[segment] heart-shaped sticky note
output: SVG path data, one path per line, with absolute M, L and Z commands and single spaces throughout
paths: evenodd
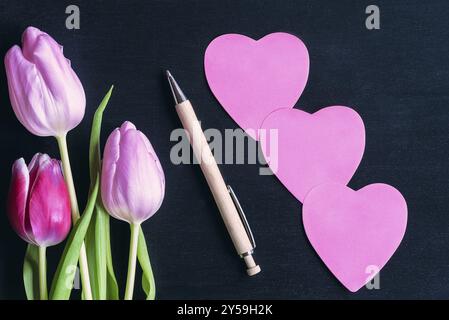
M 340 184 L 331 183 L 318 186 L 309 192 L 304 202 L 303 209 L 303 222 L 307 236 L 315 250 L 330 270 L 346 288 L 353 292 L 358 290 L 375 276 L 373 270 L 378 271 L 383 268 L 398 247 L 405 233 L 407 221 L 407 204 L 400 192 L 391 186 L 379 183 L 369 185 L 357 191 Z
M 263 121 L 259 135 L 260 145 L 266 160 L 273 172 L 284 185 L 296 198 L 302 202 L 309 191 L 316 186 L 328 182 L 336 182 L 344 185 L 349 182 L 356 170 L 362 158 L 365 145 L 365 129 L 361 117 L 351 108 L 340 106 L 331 106 L 312 114 L 296 109 L 280 109 L 273 112 Z
M 292 108 L 295 104 L 303 91 L 307 81 L 309 69 L 309 58 L 307 49 L 300 39 L 288 33 L 271 33 L 257 41 L 240 34 L 225 34 L 214 39 L 205 50 L 204 64 L 207 81 L 213 93 L 223 107 L 242 129 L 257 140 L 257 130 L 265 117 L 271 112 L 279 108 Z

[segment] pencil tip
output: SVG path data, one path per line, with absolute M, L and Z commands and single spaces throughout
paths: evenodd
M 171 74 L 169 70 L 166 70 L 166 73 L 170 87 L 171 90 L 176 104 L 179 104 L 183 102 L 187 99 L 182 91 L 174 78 Z

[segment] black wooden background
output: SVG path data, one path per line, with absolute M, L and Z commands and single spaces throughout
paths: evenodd
M 126 120 L 134 122 L 151 140 L 159 156 L 166 174 L 166 197 L 160 211 L 143 225 L 147 238 L 157 284 L 158 299 L 281 298 L 287 299 L 310 298 L 354 299 L 365 298 L 449 298 L 449 165 L 449 29 L 447 25 L 449 2 L 444 0 L 420 1 L 272 1 L 256 0 L 74 1 L 2 1 L 0 5 L 0 55 L 4 56 L 9 47 L 20 42 L 21 33 L 30 24 L 49 33 L 65 47 L 64 51 L 83 83 L 87 97 L 86 118 L 68 137 L 80 204 L 84 207 L 88 186 L 88 140 L 93 112 L 110 85 L 115 84 L 116 88 L 105 116 L 103 130 L 103 144 L 110 131 Z M 209 42 L 217 36 L 226 33 L 240 33 L 256 38 L 275 31 L 290 32 L 299 36 L 308 47 L 311 63 L 309 81 L 297 105 L 311 113 L 324 106 L 340 104 L 354 107 L 364 119 L 366 130 L 366 150 L 361 165 L 349 185 L 356 189 L 374 182 L 386 182 L 398 188 L 408 201 L 409 221 L 405 238 L 396 253 L 380 274 L 381 289 L 350 293 L 331 275 L 307 241 L 301 222 L 301 204 L 272 176 L 259 176 L 257 165 L 222 165 L 221 170 L 240 197 L 258 242 L 256 257 L 263 270 L 257 277 L 249 278 L 228 237 L 198 166 L 175 166 L 170 161 L 170 132 L 180 126 L 163 71 L 169 67 L 193 102 L 204 128 L 233 128 L 237 127 L 211 94 L 204 77 L 203 54 Z M 46 152 L 53 156 L 58 155 L 55 139 L 35 137 L 22 127 L 13 114 L 8 97 L 4 67 L 0 70 L 0 209 L 0 298 L 11 299 L 24 298 L 21 272 L 25 245 L 10 228 L 4 209 L 12 162 L 22 156 L 29 160 L 35 152 Z M 112 221 L 114 262 L 123 295 L 128 253 L 129 229 L 125 223 Z M 365 28 L 365 7 L 370 4 L 378 5 L 381 12 L 381 30 L 370 31 Z M 81 30 L 65 29 L 65 7 L 76 3 L 81 9 Z M 49 248 L 49 276 L 53 273 L 63 246 Z M 138 273 L 136 297 L 143 297 Z

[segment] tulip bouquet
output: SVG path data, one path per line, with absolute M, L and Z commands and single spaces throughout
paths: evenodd
M 78 125 L 84 117 L 86 100 L 82 84 L 63 53 L 62 47 L 52 37 L 36 28 L 28 27 L 22 36 L 22 47 L 13 46 L 4 57 L 10 98 L 13 109 L 18 119 L 27 130 L 38 136 L 55 137 L 59 147 L 61 161 L 51 158 L 48 154 L 37 153 L 27 166 L 23 157 L 13 163 L 7 211 L 12 227 L 19 236 L 28 243 L 23 268 L 23 278 L 27 299 L 70 299 L 76 271 L 79 264 L 83 299 L 119 299 L 119 291 L 114 272 L 110 239 L 109 216 L 130 223 L 131 233 L 127 281 L 124 298 L 131 300 L 133 296 L 137 259 L 142 267 L 142 286 L 148 299 L 155 299 L 155 285 L 146 243 L 141 224 L 155 213 L 160 207 L 164 198 L 165 184 L 164 174 L 156 153 L 147 137 L 130 122 L 126 121 L 108 137 L 102 159 L 100 149 L 100 135 L 103 113 L 111 96 L 113 87 L 108 92 L 95 113 L 91 130 L 89 158 L 91 184 L 87 203 L 82 214 L 80 214 L 70 162 L 66 135 Z M 46 248 L 63 242 L 69 236 L 52 281 L 49 293 L 47 287 Z

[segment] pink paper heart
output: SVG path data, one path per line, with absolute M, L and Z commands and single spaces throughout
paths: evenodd
M 283 184 L 296 198 L 302 202 L 309 191 L 316 186 L 328 182 L 336 182 L 344 185 L 349 182 L 361 161 L 365 145 L 365 131 L 362 119 L 353 109 L 341 106 L 333 106 L 324 108 L 313 114 L 296 109 L 280 109 L 273 112 L 264 119 L 259 135 L 261 148 L 267 162 L 274 173 Z M 277 130 L 278 137 L 274 136 L 276 132 L 271 130 Z
M 307 49 L 304 44 L 299 38 L 287 33 L 278 32 L 267 35 L 257 41 L 240 34 L 225 34 L 214 39 L 206 49 L 204 60 L 205 73 L 209 85 L 214 95 L 223 107 L 239 126 L 245 130 L 251 136 L 256 139 L 257 131 L 265 116 L 276 109 L 285 107 L 292 108 L 299 98 L 306 84 L 309 70 L 309 58 Z
M 371 271 L 382 269 L 397 249 L 405 233 L 407 222 L 407 203 L 399 191 L 391 186 L 379 183 L 369 185 L 357 191 L 340 184 L 331 183 L 318 186 L 309 192 L 304 202 L 303 209 L 303 222 L 307 236 L 315 250 L 326 265 L 342 284 L 352 292 L 356 292 L 376 275 Z

